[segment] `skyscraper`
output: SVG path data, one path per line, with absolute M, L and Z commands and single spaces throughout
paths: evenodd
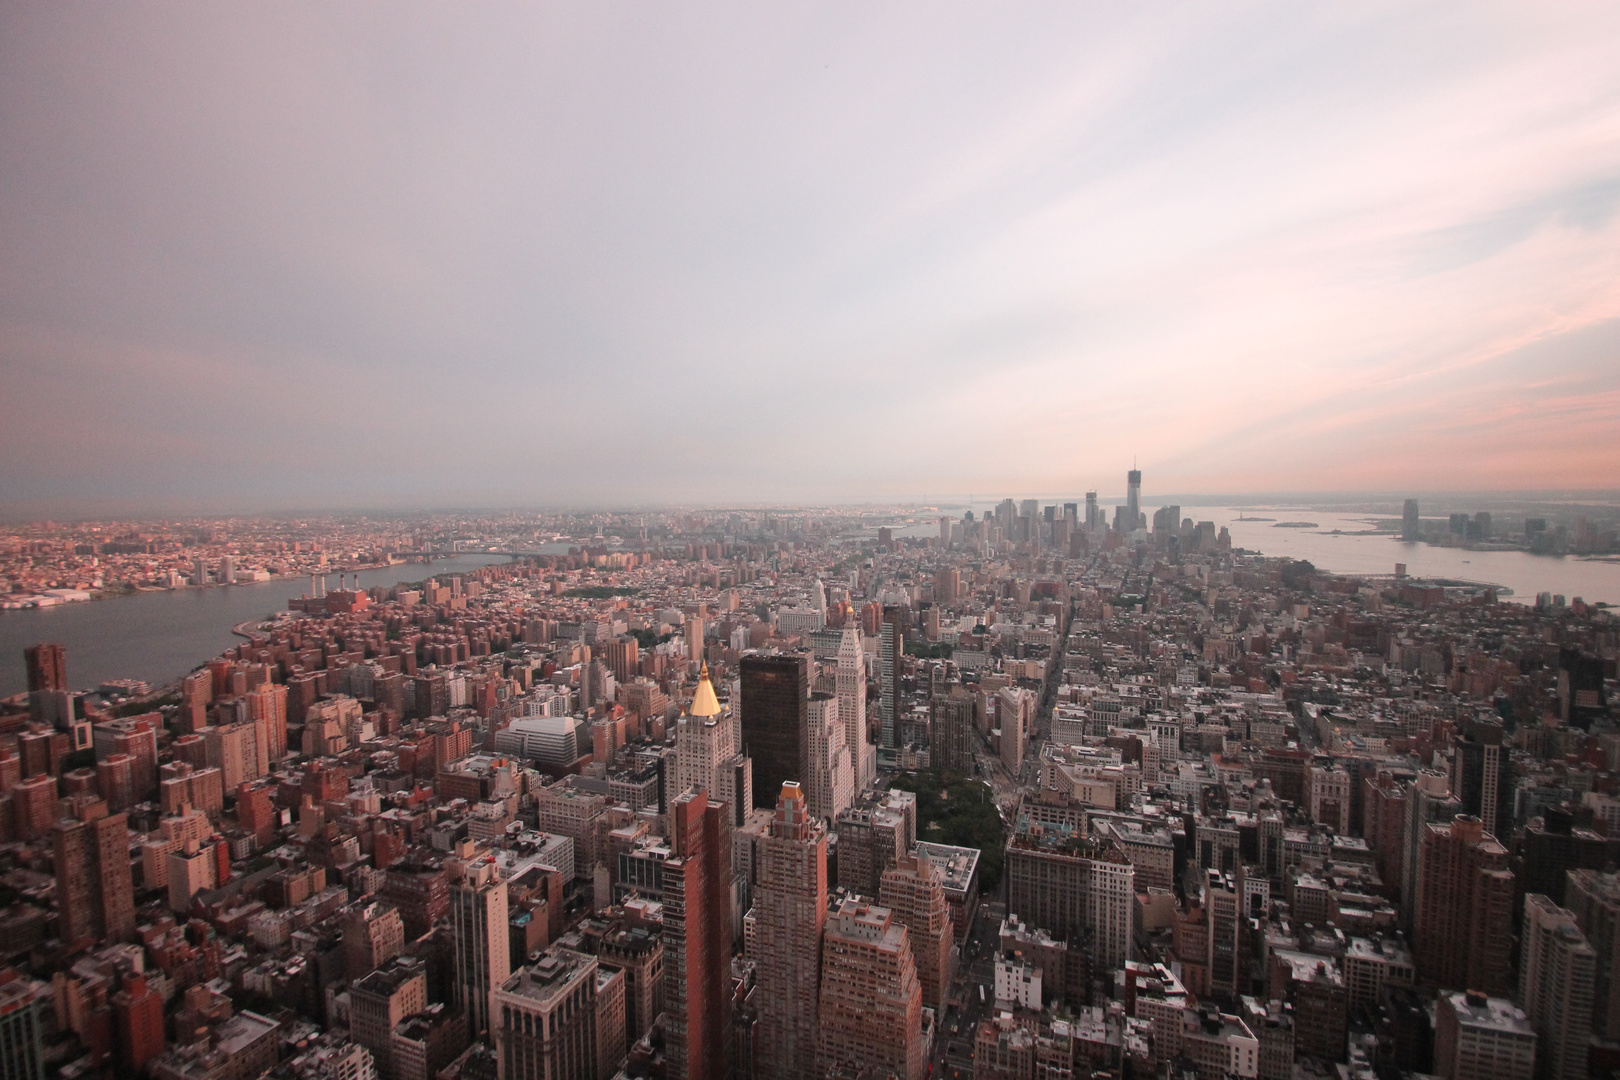
M 684 634 L 688 652 L 688 660 L 698 661 L 703 658 L 705 627 L 705 621 L 701 616 L 691 615 L 686 620 Z
M 839 718 L 850 753 L 854 784 L 854 794 L 858 796 L 873 784 L 875 777 L 875 751 L 867 734 L 867 683 L 861 630 L 854 626 L 845 626 L 840 643 L 837 660 L 836 685 Z
M 65 647 L 56 643 L 42 643 L 25 648 L 24 654 L 30 710 L 35 719 L 40 719 L 44 711 L 44 698 L 47 692 L 67 691 L 65 659 Z
M 1133 468 L 1127 473 L 1127 494 L 1124 531 L 1128 533 L 1140 527 L 1142 515 L 1140 508 L 1141 476 L 1140 470 Z
M 893 605 L 885 605 L 882 610 L 879 657 L 879 698 L 881 729 L 881 746 L 888 750 L 899 747 L 899 712 L 901 705 L 900 683 L 902 667 L 901 658 L 904 646 L 904 609 Z
M 1538 1080 L 1581 1080 L 1588 1075 L 1588 1045 L 1592 1031 L 1592 1009 L 1597 956 L 1576 923 L 1574 915 L 1542 895 L 1531 893 L 1525 899 L 1519 986 L 1520 1003 L 1537 1033 Z
M 829 822 L 852 803 L 854 790 L 854 773 L 843 725 L 839 716 L 838 698 L 833 694 L 813 693 L 808 704 L 809 771 L 804 783 L 811 815 Z
M 286 756 L 287 688 L 284 684 L 266 683 L 255 688 L 246 695 L 247 720 L 251 723 L 254 733 L 255 755 L 258 761 L 257 775 L 262 776 L 269 772 L 273 764 Z
M 1087 491 L 1085 497 L 1085 525 L 1089 530 L 1101 524 L 1098 500 L 1098 493 L 1094 491 Z
M 954 930 L 940 872 L 928 859 L 907 854 L 882 873 L 879 900 L 906 929 L 923 994 L 923 1004 L 934 1009 L 937 1015 L 944 1016 L 945 998 L 950 986 Z
M 455 977 L 453 985 L 456 1003 L 467 1015 L 469 1033 L 476 1036 L 491 1030 L 490 1010 L 491 992 L 509 976 L 508 909 L 507 882 L 498 876 L 492 855 L 466 866 L 462 881 L 450 888 L 450 903 L 455 949 Z
M 905 926 L 896 921 L 889 910 L 851 900 L 844 900 L 827 922 L 823 937 L 820 1007 L 820 1057 L 814 1074 L 824 1076 L 833 1070 L 854 1077 L 869 1067 L 878 1076 L 892 1075 L 900 1080 L 921 1080 L 926 1064 L 921 1029 L 922 992 Z
M 808 654 L 746 654 L 740 660 L 742 738 L 745 749 L 754 759 L 754 806 L 772 810 L 772 801 L 786 781 L 799 781 L 808 775 L 807 725 L 809 688 L 809 658 Z
M 1406 499 L 1403 506 L 1402 525 L 1402 539 L 1408 541 L 1415 541 L 1421 539 L 1421 527 L 1418 501 L 1414 499 Z
M 762 1080 L 795 1080 L 814 1057 L 817 1047 L 822 933 L 827 917 L 827 836 L 825 824 L 811 816 L 799 784 L 784 784 L 769 832 L 759 843 L 760 862 L 754 908 L 758 954 L 754 956 L 758 981 L 759 1018 L 756 1039 L 756 1075 Z
M 1513 785 L 1509 749 L 1505 742 L 1503 725 L 1495 721 L 1464 719 L 1453 745 L 1449 782 L 1451 791 L 1460 801 L 1464 812 L 1480 817 L 1488 832 L 1505 842 L 1513 836 Z
M 45 690 L 66 691 L 67 687 L 64 646 L 58 643 L 42 643 L 25 648 L 24 655 L 28 690 L 30 694 Z
M 74 817 L 59 820 L 54 827 L 54 855 L 61 926 L 60 937 L 69 946 L 107 940 L 122 941 L 132 937 L 135 927 L 134 897 L 125 814 L 108 815 L 106 802 L 77 796 L 74 807 Z
M 714 800 L 745 811 L 752 803 L 753 760 L 740 752 L 741 739 L 736 718 L 731 710 L 719 704 L 705 664 L 691 706 L 677 722 L 674 787 L 673 795 L 695 787 L 705 791 Z
M 969 773 L 973 770 L 978 739 L 974 724 L 975 705 L 967 696 L 944 696 L 936 694 L 930 701 L 931 724 L 930 729 L 931 762 L 935 767 Z
M 1498 995 L 1511 991 L 1512 907 L 1515 887 L 1505 848 L 1485 830 L 1478 816 L 1460 815 L 1447 824 L 1424 824 L 1419 857 L 1414 935 L 1417 976 L 1426 986 L 1463 987 Z
M 1597 959 L 1594 984 L 1593 1029 L 1600 1035 L 1611 1038 L 1620 1032 L 1620 875 L 1584 869 L 1568 871 L 1566 889 L 1566 904 L 1589 943 L 1595 950 Z
M 710 801 L 704 792 L 687 792 L 674 799 L 670 811 L 673 854 L 665 861 L 663 923 L 665 995 L 666 1074 L 669 1080 L 725 1080 L 728 1074 L 731 1019 L 730 971 L 731 915 L 731 832 L 729 807 Z

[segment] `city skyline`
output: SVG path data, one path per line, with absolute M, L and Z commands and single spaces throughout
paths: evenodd
M 1620 470 L 1620 299 L 1613 256 L 1620 227 L 1620 16 L 1611 8 L 1417 8 L 989 12 L 958 6 L 889 14 L 829 7 L 812 13 L 487 8 L 471 11 L 215 7 L 201 13 L 138 5 L 114 9 L 8 8 L 0 37 L 0 386 L 13 404 L 0 481 L 8 517 L 320 508 L 860 500 L 934 491 L 1086 490 L 1134 455 L 1158 491 L 1577 490 L 1610 487 Z

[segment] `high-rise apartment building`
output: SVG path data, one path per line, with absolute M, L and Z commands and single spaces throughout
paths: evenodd
M 454 995 L 456 1003 L 467 1015 L 469 1034 L 476 1037 L 491 1030 L 490 1003 L 492 990 L 507 979 L 510 969 L 507 882 L 500 877 L 491 856 L 464 867 L 462 880 L 452 885 L 449 893 L 455 955 Z
M 820 1057 L 814 1075 L 824 1076 L 836 1069 L 842 1075 L 857 1076 L 867 1069 L 903 1080 L 921 1080 L 926 1064 L 921 1026 L 922 992 L 905 926 L 894 919 L 890 910 L 845 899 L 827 921 L 823 938 L 819 1028 Z
M 1592 1011 L 1597 955 L 1581 931 L 1572 913 L 1540 894 L 1527 894 L 1525 901 L 1519 984 L 1519 1001 L 1537 1034 L 1537 1080 L 1584 1080 L 1588 1075 L 1588 1049 L 1592 1032 Z
M 286 756 L 287 686 L 274 683 L 264 683 L 252 690 L 245 696 L 247 720 L 253 728 L 257 775 L 261 776 L 271 771 L 274 763 Z
M 1511 991 L 1512 907 L 1515 889 L 1506 849 L 1487 832 L 1478 816 L 1460 815 L 1447 824 L 1425 824 L 1420 847 L 1414 940 L 1417 977 L 1424 984 L 1442 988 L 1465 987 L 1500 996 Z
M 79 797 L 74 808 L 74 817 L 61 819 L 54 828 L 54 853 L 60 921 L 59 937 L 70 946 L 103 941 L 124 941 L 133 937 L 135 928 L 134 893 L 125 814 L 108 814 L 105 802 Z
M 754 806 L 772 810 L 772 801 L 786 781 L 800 781 L 809 774 L 807 735 L 808 702 L 810 687 L 810 655 L 798 654 L 745 654 L 739 662 L 742 733 L 743 744 L 754 763 Z
M 165 1050 L 164 998 L 156 988 L 149 986 L 144 974 L 125 974 L 122 980 L 122 986 L 111 998 L 118 1034 L 123 1075 L 139 1075 L 150 1061 Z
M 64 645 L 57 643 L 42 643 L 25 648 L 24 655 L 28 693 L 36 716 L 39 712 L 39 695 L 46 691 L 67 691 L 67 681 Z
M 854 795 L 859 796 L 871 786 L 875 779 L 875 750 L 867 732 L 867 681 L 861 630 L 854 626 L 845 626 L 838 648 L 835 682 L 839 717 L 849 751 L 853 771 Z
M 1513 835 L 1513 783 L 1509 752 L 1503 725 L 1497 721 L 1464 720 L 1453 744 L 1449 780 L 1450 791 L 1460 800 L 1463 812 L 1479 817 L 1489 833 L 1506 843 Z
M 1403 506 L 1402 523 L 1402 539 L 1408 541 L 1416 541 L 1422 538 L 1418 500 L 1414 499 L 1406 499 Z
M 670 809 L 672 854 L 664 863 L 663 921 L 665 993 L 665 1055 L 667 1080 L 725 1080 L 729 1073 L 731 1025 L 730 948 L 732 938 L 731 889 L 731 812 L 724 804 L 712 803 L 704 792 L 685 792 L 674 800 Z
M 18 836 L 25 840 L 35 840 L 48 834 L 57 819 L 58 782 L 54 775 L 42 773 L 19 781 L 12 789 L 13 805 Z
M 1568 871 L 1565 904 L 1596 953 L 1593 1002 L 1593 1030 L 1600 1036 L 1613 1038 L 1620 1033 L 1620 875 L 1584 869 Z
M 194 837 L 188 837 L 179 848 L 168 852 L 166 862 L 170 909 L 181 916 L 190 911 L 192 898 L 202 891 L 213 889 L 218 883 L 218 872 L 221 860 L 214 841 L 200 841 Z
M 827 918 L 827 833 L 824 823 L 810 814 L 803 791 L 797 783 L 784 784 L 768 833 L 759 841 L 758 879 L 754 894 L 755 940 L 760 947 L 752 957 L 757 975 L 758 1022 L 755 1039 L 755 1075 L 762 1080 L 793 1080 L 803 1074 L 806 1063 L 814 1060 L 817 1045 L 822 932 Z
M 685 621 L 684 635 L 687 647 L 687 655 L 689 660 L 695 662 L 703 660 L 703 654 L 705 630 L 705 621 L 701 616 L 691 615 Z
M 945 1000 L 951 982 L 954 934 L 949 907 L 940 871 L 927 859 L 907 854 L 882 873 L 878 899 L 906 929 L 923 994 L 923 1005 L 934 1009 L 937 1016 L 944 1016 Z
M 1402 926 L 1410 939 L 1416 924 L 1421 845 L 1427 824 L 1448 822 L 1463 812 L 1461 804 L 1451 793 L 1447 776 L 1438 770 L 1425 769 L 1418 772 L 1412 781 L 1403 785 L 1403 810 L 1400 834 L 1390 838 L 1391 845 L 1399 845 L 1397 886 L 1400 894 L 1400 912 Z
M 695 788 L 706 791 L 712 799 L 745 809 L 752 804 L 753 760 L 741 752 L 741 739 L 736 718 L 731 710 L 720 705 L 705 664 L 690 708 L 677 722 L 673 795 Z
M 202 733 L 207 766 L 220 769 L 224 786 L 231 788 L 258 777 L 256 739 L 254 730 L 246 724 L 227 724 L 207 727 Z

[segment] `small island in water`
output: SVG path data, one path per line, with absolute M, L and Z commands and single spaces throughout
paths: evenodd
M 1285 522 L 1278 522 L 1272 527 L 1283 528 L 1294 528 L 1298 529 L 1311 528 L 1317 528 L 1319 523 L 1303 521 L 1289 521 Z

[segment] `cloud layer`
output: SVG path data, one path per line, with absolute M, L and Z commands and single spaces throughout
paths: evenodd
M 855 498 L 1115 488 L 1133 455 L 1159 491 L 1613 487 L 1620 472 L 1620 9 L 1610 5 L 856 5 L 701 7 L 690 5 L 17 5 L 0 10 L 0 384 L 6 399 L 0 513 Z

